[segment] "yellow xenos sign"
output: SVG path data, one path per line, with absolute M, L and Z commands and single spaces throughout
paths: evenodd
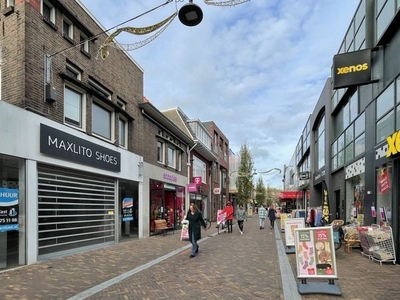
M 400 130 L 396 132 L 395 132 L 391 135 L 387 137 L 388 148 L 387 152 L 386 157 L 389 157 L 396 154 L 400 152 Z
M 366 50 L 355 51 L 337 55 L 334 56 L 333 63 L 333 89 L 343 88 L 345 87 L 361 85 L 371 83 L 371 49 L 364 49 Z
M 343 67 L 337 68 L 337 75 L 342 74 L 346 74 L 354 72 L 358 72 L 368 70 L 369 66 L 368 63 L 362 63 L 364 64 L 360 64 L 353 66 Z

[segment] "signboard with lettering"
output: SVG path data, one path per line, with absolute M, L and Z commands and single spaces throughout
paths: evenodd
M 305 227 L 305 223 L 304 218 L 291 218 L 285 220 L 284 230 L 285 234 L 285 243 L 286 247 L 290 247 L 295 245 L 294 238 L 294 230 L 296 229 L 303 228 Z
M 298 229 L 294 229 L 294 235 L 296 254 L 297 278 L 325 278 L 336 279 L 337 277 L 336 261 L 333 237 L 333 230 L 331 226 L 327 226 L 325 227 L 310 227 Z
M 121 166 L 121 154 L 118 152 L 88 141 L 67 133 L 40 123 L 40 152 L 58 158 L 110 171 L 120 172 Z
M 337 89 L 351 86 L 355 86 L 367 84 L 373 82 L 371 79 L 371 49 L 364 49 L 364 50 L 349 52 L 341 54 L 335 55 L 333 59 L 333 66 L 332 70 L 333 74 L 333 89 Z
M 0 232 L 12 231 L 14 230 L 19 231 L 18 215 L 19 211 L 18 212 L 19 206 L 19 189 L 0 188 Z

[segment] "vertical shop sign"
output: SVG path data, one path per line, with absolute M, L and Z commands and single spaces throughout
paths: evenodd
M 298 278 L 325 278 L 336 279 L 337 277 L 336 262 L 333 238 L 333 230 L 331 226 L 325 227 L 314 227 L 299 229 L 294 229 L 296 253 L 296 258 L 297 274 Z
M 378 176 L 379 190 L 379 192 L 382 194 L 386 193 L 390 188 L 390 182 L 387 168 L 383 168 Z
M 129 197 L 127 197 L 122 200 L 122 221 L 124 222 L 133 221 L 133 198 Z
M 322 211 L 323 219 L 325 222 L 325 224 L 329 223 L 329 219 L 330 211 L 329 206 L 328 189 L 326 182 L 324 180 L 322 181 L 323 187 L 323 200 Z
M 0 188 L 0 232 L 12 231 L 14 230 L 18 231 L 19 229 L 18 219 L 19 199 L 19 193 L 18 189 Z

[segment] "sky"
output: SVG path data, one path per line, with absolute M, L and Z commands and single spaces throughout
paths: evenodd
M 144 95 L 159 111 L 178 107 L 191 119 L 197 119 L 202 122 L 213 121 L 228 139 L 230 148 L 235 154 L 239 154 L 241 146 L 246 144 L 250 150 L 255 168 L 261 172 L 276 168 L 282 169 L 289 164 L 306 123 L 316 104 L 327 79 L 331 74 L 332 61 L 339 48 L 360 0 L 253 0 L 232 6 L 207 5 L 203 0 L 192 0 L 203 11 L 203 20 L 199 25 L 191 27 L 183 25 L 177 17 L 154 39 L 154 33 L 139 36 L 126 33 L 118 34 L 117 41 L 135 49 L 127 52 L 144 71 Z M 184 5 L 188 4 L 188 0 L 80 0 L 110 34 L 123 27 L 147 27 L 158 23 L 175 13 Z M 282 174 L 272 172 L 261 176 L 266 186 L 282 188 Z M 214 0 L 214 4 L 229 0 Z

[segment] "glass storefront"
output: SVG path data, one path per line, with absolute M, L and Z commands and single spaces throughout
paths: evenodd
M 361 173 L 350 178 L 346 180 L 346 222 L 355 223 L 362 225 L 364 224 L 365 188 L 365 173 Z
M 150 180 L 150 227 L 150 233 L 151 235 L 156 233 L 155 228 L 155 220 L 161 219 L 165 219 L 168 227 L 171 227 L 175 229 L 179 228 L 181 220 L 183 220 L 185 213 L 185 191 L 184 187 L 177 186 L 165 183 L 155 180 Z
M 138 204 L 138 183 L 136 182 L 125 180 L 119 180 L 119 186 L 120 224 L 120 230 L 121 238 L 138 238 L 138 221 L 139 217 L 138 212 L 139 209 Z
M 26 264 L 26 239 L 25 222 L 26 218 L 25 183 L 25 160 L 0 154 L 0 242 L 0 270 L 17 267 Z
M 376 168 L 376 175 L 377 189 L 376 193 L 377 197 L 375 212 L 377 224 L 387 226 L 392 226 L 392 177 L 393 170 L 392 167 L 392 163 L 388 163 L 383 165 Z

